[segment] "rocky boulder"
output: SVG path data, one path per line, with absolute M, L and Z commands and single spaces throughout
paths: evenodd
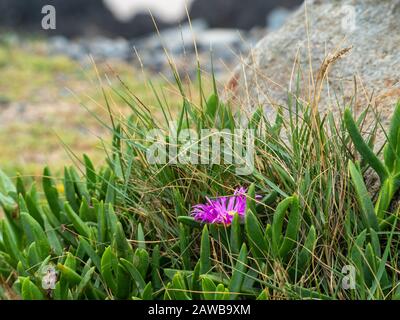
M 228 85 L 233 91 L 233 96 L 243 99 L 243 103 L 249 104 L 251 109 L 259 105 L 265 106 L 267 113 L 272 116 L 275 107 L 279 104 L 285 105 L 288 91 L 294 93 L 296 89 L 296 75 L 300 74 L 300 85 L 302 89 L 298 98 L 312 103 L 322 113 L 331 110 L 339 117 L 344 105 L 353 103 L 360 111 L 369 105 L 381 115 L 383 126 L 387 128 L 396 102 L 400 97 L 400 73 L 398 69 L 400 65 L 400 0 L 349 0 L 335 1 L 313 0 L 308 1 L 289 18 L 287 23 L 279 30 L 269 34 L 259 42 L 242 66 L 238 68 Z M 382 132 L 377 135 L 381 142 L 384 136 Z M 373 115 L 371 112 L 367 121 L 372 122 Z

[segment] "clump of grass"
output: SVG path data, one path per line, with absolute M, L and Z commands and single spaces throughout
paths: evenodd
M 192 206 L 208 196 L 231 194 L 236 186 L 255 186 L 256 192 L 264 196 L 262 202 L 248 196 L 254 203 L 253 230 L 243 228 L 248 237 L 240 238 L 239 243 L 245 241 L 251 249 L 252 256 L 247 262 L 248 274 L 253 274 L 247 281 L 259 289 L 266 289 L 270 298 L 328 298 L 341 299 L 352 298 L 361 299 L 394 297 L 395 290 L 389 284 L 397 282 L 395 270 L 388 271 L 385 267 L 389 253 L 397 262 L 397 254 L 390 250 L 396 228 L 396 212 L 387 211 L 397 188 L 397 170 L 391 162 L 396 159 L 398 123 L 396 115 L 389 135 L 394 142 L 386 147 L 385 157 L 386 173 L 377 197 L 369 195 L 361 174 L 370 166 L 379 172 L 373 164 L 379 160 L 373 153 L 372 137 L 368 143 L 363 142 L 357 127 L 364 119 L 366 111 L 355 121 L 347 108 L 343 119 L 335 120 L 332 113 L 321 115 L 315 112 L 317 100 L 308 104 L 298 100 L 295 95 L 289 95 L 287 105 L 279 108 L 275 121 L 268 120 L 261 107 L 251 113 L 221 101 L 215 86 L 212 95 L 201 94 L 200 102 L 189 101 L 183 91 L 178 128 L 189 128 L 198 133 L 205 128 L 234 130 L 242 127 L 255 130 L 255 169 L 249 176 L 235 175 L 235 165 L 149 165 L 144 152 L 149 146 L 146 142 L 146 133 L 155 128 L 163 129 L 169 143 L 167 124 L 174 120 L 168 107 L 159 102 L 165 118 L 159 122 L 154 121 L 143 105 L 136 102 L 131 106 L 136 116 L 121 122 L 114 139 L 119 155 L 110 162 L 120 170 L 125 191 L 122 195 L 125 210 L 149 228 L 156 239 L 176 238 L 181 234 L 176 227 L 177 221 L 186 222 Z M 232 273 L 232 255 L 238 254 L 238 247 L 233 251 L 228 235 L 235 227 L 223 231 L 211 225 L 214 270 L 224 279 Z M 342 287 L 343 270 L 354 266 L 356 277 L 354 291 Z M 356 166 L 352 163 L 357 156 L 349 146 L 350 140 L 354 142 L 364 161 Z M 297 232 L 291 237 L 284 233 L 294 226 Z M 290 249 L 278 249 L 284 242 Z M 378 197 L 375 211 L 371 202 Z M 251 238 L 252 231 L 259 236 L 256 240 Z M 182 87 L 177 76 L 178 88 Z M 293 218 L 297 211 L 300 218 Z M 279 214 L 283 220 L 276 220 Z
M 212 92 L 205 92 L 199 70 L 199 100 L 192 99 L 186 92 L 177 72 L 173 72 L 181 100 L 177 119 L 175 111 L 164 99 L 164 92 L 149 84 L 163 116 L 157 119 L 150 108 L 122 81 L 119 91 L 111 87 L 112 93 L 131 107 L 132 115 L 126 118 L 113 110 L 109 94 L 104 96 L 111 121 L 101 123 L 113 133 L 112 143 L 106 148 L 106 167 L 96 168 L 88 157 L 83 157 L 83 175 L 73 166 L 65 169 L 62 189 L 58 188 L 46 167 L 42 179 L 43 197 L 39 195 L 34 184 L 27 190 L 20 178 L 15 185 L 3 174 L 0 180 L 0 200 L 7 218 L 0 222 L 0 275 L 5 287 L 26 299 L 352 299 L 395 299 L 399 298 L 397 265 L 398 252 L 397 210 L 390 206 L 398 186 L 397 147 L 399 106 L 396 110 L 382 164 L 371 146 L 364 142 L 357 128 L 365 115 L 354 121 L 350 109 L 345 110 L 344 120 L 315 112 L 317 102 L 301 102 L 294 93 L 288 96 L 287 104 L 278 108 L 276 118 L 272 121 L 265 114 L 262 106 L 250 113 L 221 99 L 214 79 Z M 163 134 L 165 148 L 184 147 L 184 142 L 175 142 L 169 130 L 169 123 L 175 120 L 176 134 L 190 128 L 194 136 L 200 136 L 202 129 L 224 130 L 228 135 L 244 138 L 236 129 L 254 130 L 254 168 L 245 175 L 237 175 L 237 164 L 224 162 L 214 164 L 170 163 L 152 164 L 146 153 L 154 143 L 147 135 L 156 129 Z M 231 225 L 203 224 L 190 217 L 193 205 L 204 202 L 206 197 L 229 195 L 239 186 L 246 186 L 247 210 L 243 221 L 236 214 Z M 377 198 L 369 194 L 363 179 L 363 172 L 370 167 L 377 171 L 382 184 Z M 52 291 L 41 290 L 42 269 L 53 263 L 60 276 Z M 358 153 L 352 150 L 353 143 L 363 160 L 357 163 Z

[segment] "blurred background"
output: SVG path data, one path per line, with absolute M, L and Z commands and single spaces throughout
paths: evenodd
M 224 81 L 243 55 L 267 33 L 278 29 L 302 2 L 301 0 L 73 0 L 0 0 L 0 167 L 10 174 L 38 175 L 46 164 L 57 170 L 83 153 L 87 153 L 95 159 L 101 159 L 102 143 L 107 143 L 107 131 L 96 118 L 106 117 L 107 112 L 99 83 L 98 75 L 112 89 L 119 89 L 125 84 L 151 108 L 157 117 L 157 104 L 146 83 L 149 78 L 155 85 L 166 89 L 166 98 L 172 103 L 179 103 L 179 97 L 170 85 L 171 75 L 164 48 L 170 53 L 182 78 L 196 80 L 196 58 L 193 43 L 195 38 L 203 72 L 211 73 L 211 50 L 213 61 L 213 70 L 219 80 Z M 42 29 L 42 8 L 46 5 L 53 5 L 56 10 L 56 30 L 46 30 Z M 129 111 L 123 100 L 116 98 L 113 104 L 121 114 Z M 124 84 L 115 78 L 117 73 Z M 188 22 L 187 12 L 191 20 L 191 26 Z

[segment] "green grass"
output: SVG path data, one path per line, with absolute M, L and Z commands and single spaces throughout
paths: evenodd
M 46 89 L 46 85 L 50 84 L 56 78 L 72 70 L 76 70 L 76 66 L 72 61 L 67 58 L 62 56 L 48 57 L 40 53 L 39 48 L 29 50 L 14 46 L 4 45 L 0 47 L 0 69 L 2 73 L 2 77 L 0 83 L 2 94 L 2 100 L 9 101 L 29 100 L 33 102 L 40 101 L 42 95 Z M 51 87 L 50 91 L 55 89 Z
M 25 39 L 20 45 L 0 40 L 0 147 L 2 151 L 0 155 L 0 166 L 11 175 L 20 172 L 25 175 L 40 175 L 44 165 L 51 163 L 55 171 L 60 172 L 64 165 L 72 163 L 70 157 L 63 147 L 63 142 L 78 154 L 88 153 L 96 163 L 101 163 L 102 153 L 102 144 L 98 136 L 107 139 L 107 131 L 86 109 L 94 113 L 105 121 L 109 119 L 98 77 L 105 83 L 111 81 L 110 89 L 122 90 L 123 86 L 114 74 L 119 76 L 133 92 L 140 92 L 141 100 L 152 109 L 155 117 L 159 116 L 156 100 L 146 82 L 146 74 L 123 62 L 116 62 L 82 65 L 64 56 L 47 56 L 45 44 L 41 39 Z M 168 82 L 161 77 L 153 77 L 154 86 L 171 87 L 166 93 L 167 99 L 172 103 L 177 100 L 177 94 Z M 122 114 L 129 112 L 128 105 L 118 97 L 114 97 L 112 104 Z
M 202 81 L 201 72 L 196 85 L 198 94 L 191 94 L 175 71 L 176 88 L 145 84 L 154 97 L 150 101 L 128 83 L 119 80 L 101 88 L 107 93 L 103 96 L 107 117 L 100 117 L 96 110 L 86 107 L 101 128 L 113 138 L 104 141 L 104 166 L 99 165 L 72 150 L 74 165 L 65 167 L 63 178 L 53 178 L 49 169 L 45 167 L 39 187 L 18 177 L 12 181 L 4 174 L 0 174 L 0 201 L 6 216 L 0 223 L 0 297 L 7 299 L 18 297 L 25 299 L 275 299 L 400 299 L 398 260 L 399 254 L 398 206 L 395 197 L 399 184 L 399 160 L 400 104 L 396 107 L 383 154 L 375 154 L 373 145 L 375 130 L 362 136 L 365 112 L 355 117 L 350 106 L 340 106 L 345 110 L 343 116 L 335 119 L 331 113 L 321 115 L 314 111 L 315 104 L 298 101 L 294 93 L 288 94 L 287 103 L 279 108 L 275 119 L 267 118 L 261 106 L 252 112 L 220 98 L 217 84 L 211 79 L 211 86 Z M 146 152 L 153 143 L 147 139 L 148 130 L 159 129 L 164 133 L 166 147 L 171 148 L 168 123 L 176 120 L 178 133 L 187 128 L 199 133 L 203 129 L 226 130 L 235 136 L 237 128 L 253 129 L 255 133 L 255 154 L 254 169 L 249 175 L 237 175 L 235 164 L 150 164 Z M 231 225 L 203 224 L 190 217 L 193 205 L 204 202 L 207 197 L 230 195 L 238 185 L 247 187 L 247 208 L 244 222 L 236 215 Z M 43 267 L 53 265 L 60 275 L 53 291 L 41 290 Z M 374 170 L 381 180 L 379 186 L 374 193 L 365 176 Z M 350 289 L 342 284 L 348 274 L 345 269 L 354 268 L 354 288 Z M 122 101 L 130 112 L 120 112 L 119 104 L 111 101 Z M 171 101 L 167 95 L 172 92 L 175 98 Z
M 106 144 L 106 166 L 100 169 L 87 158 L 76 157 L 77 166 L 66 167 L 61 187 L 51 178 L 48 169 L 43 172 L 42 191 L 38 194 L 35 186 L 27 190 L 22 181 L 16 181 L 17 188 L 3 175 L 0 189 L 6 219 L 1 222 L 0 254 L 3 258 L 0 268 L 3 284 L 3 298 L 19 296 L 25 299 L 288 299 L 395 299 L 399 298 L 397 264 L 399 243 L 396 206 L 390 206 L 398 185 L 397 178 L 397 159 L 398 116 L 394 117 L 383 162 L 372 153 L 373 146 L 362 139 L 358 127 L 365 114 L 354 120 L 350 110 L 346 110 L 344 119 L 334 119 L 332 114 L 319 115 L 290 95 L 286 106 L 281 108 L 275 120 L 267 119 L 260 107 L 250 114 L 239 107 L 222 102 L 216 89 L 210 94 L 199 84 L 200 97 L 190 98 L 176 75 L 182 100 L 178 117 L 171 115 L 176 110 L 162 99 L 162 88 L 153 91 L 163 117 L 154 117 L 152 110 L 122 83 L 118 90 L 112 87 L 105 101 L 118 97 L 127 103 L 133 114 L 125 118 L 111 106 L 109 110 L 112 121 L 102 123 L 113 136 L 112 143 Z M 232 164 L 208 165 L 151 165 L 144 154 L 152 142 L 145 140 L 148 130 L 158 128 L 168 134 L 168 121 L 178 119 L 178 131 L 189 128 L 197 132 L 206 128 L 233 130 L 242 126 L 238 121 L 248 117 L 246 128 L 255 130 L 255 169 L 250 175 L 238 176 Z M 190 218 L 191 206 L 205 201 L 206 196 L 230 195 L 236 186 L 248 186 L 247 213 L 242 225 L 236 216 L 232 225 L 203 225 Z M 41 290 L 41 268 L 50 263 L 56 266 L 61 276 L 52 295 Z M 376 195 L 368 193 L 362 174 L 371 167 L 381 174 L 382 184 Z M 349 290 L 342 286 L 345 266 L 355 267 L 355 288 Z M 83 176 L 79 174 L 78 168 L 83 168 Z M 356 160 L 362 155 L 362 163 Z

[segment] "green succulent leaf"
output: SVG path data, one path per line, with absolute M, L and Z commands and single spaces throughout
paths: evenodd
M 210 259 L 211 259 L 210 242 L 208 230 L 207 225 L 205 225 L 202 234 L 201 238 L 200 259 L 200 274 L 205 274 L 209 272 L 211 268 L 211 264 Z
M 258 220 L 251 210 L 247 210 L 245 218 L 245 225 L 246 235 L 250 244 L 251 250 L 255 258 L 260 259 L 265 258 L 265 255 L 268 250 L 268 246 L 266 240 L 264 239 L 262 230 Z
M 86 224 L 72 208 L 68 202 L 66 202 L 64 206 L 64 209 L 66 214 L 68 218 L 71 222 L 74 227 L 79 233 L 81 235 L 87 238 L 90 238 L 90 233 L 91 235 L 90 229 Z
M 377 217 L 375 213 L 374 207 L 370 199 L 370 197 L 362 177 L 360 173 L 352 161 L 349 161 L 349 171 L 356 191 L 357 199 L 361 208 L 362 215 L 362 219 L 366 227 L 371 228 L 375 230 L 379 230 L 379 227 Z
M 232 275 L 229 286 L 230 298 L 232 300 L 234 300 L 238 298 L 241 291 L 242 284 L 246 275 L 247 263 L 247 256 L 248 254 L 246 244 L 243 243 L 242 247 L 239 254 L 236 264 L 233 270 Z
M 40 289 L 28 278 L 30 277 L 27 277 L 22 279 L 22 289 L 21 294 L 23 299 L 26 300 L 44 300 L 44 296 Z
M 107 285 L 112 291 L 112 292 L 116 292 L 117 291 L 117 287 L 116 276 L 118 265 L 118 260 L 116 256 L 114 254 L 111 249 L 111 247 L 107 247 L 104 252 L 101 259 L 101 274 L 105 281 Z
M 28 213 L 22 212 L 21 215 L 21 220 L 23 228 L 29 242 L 30 243 L 35 242 L 39 255 L 44 258 L 47 257 L 51 250 L 50 246 L 48 242 L 46 234 L 38 222 L 32 217 Z
M 355 122 L 352 116 L 349 108 L 346 108 L 344 115 L 344 121 L 346 125 L 347 129 L 354 144 L 357 149 L 362 156 L 375 171 L 376 171 L 380 178 L 381 182 L 385 180 L 389 174 L 389 173 L 384 164 L 380 161 L 371 148 L 367 145 L 363 139 Z

